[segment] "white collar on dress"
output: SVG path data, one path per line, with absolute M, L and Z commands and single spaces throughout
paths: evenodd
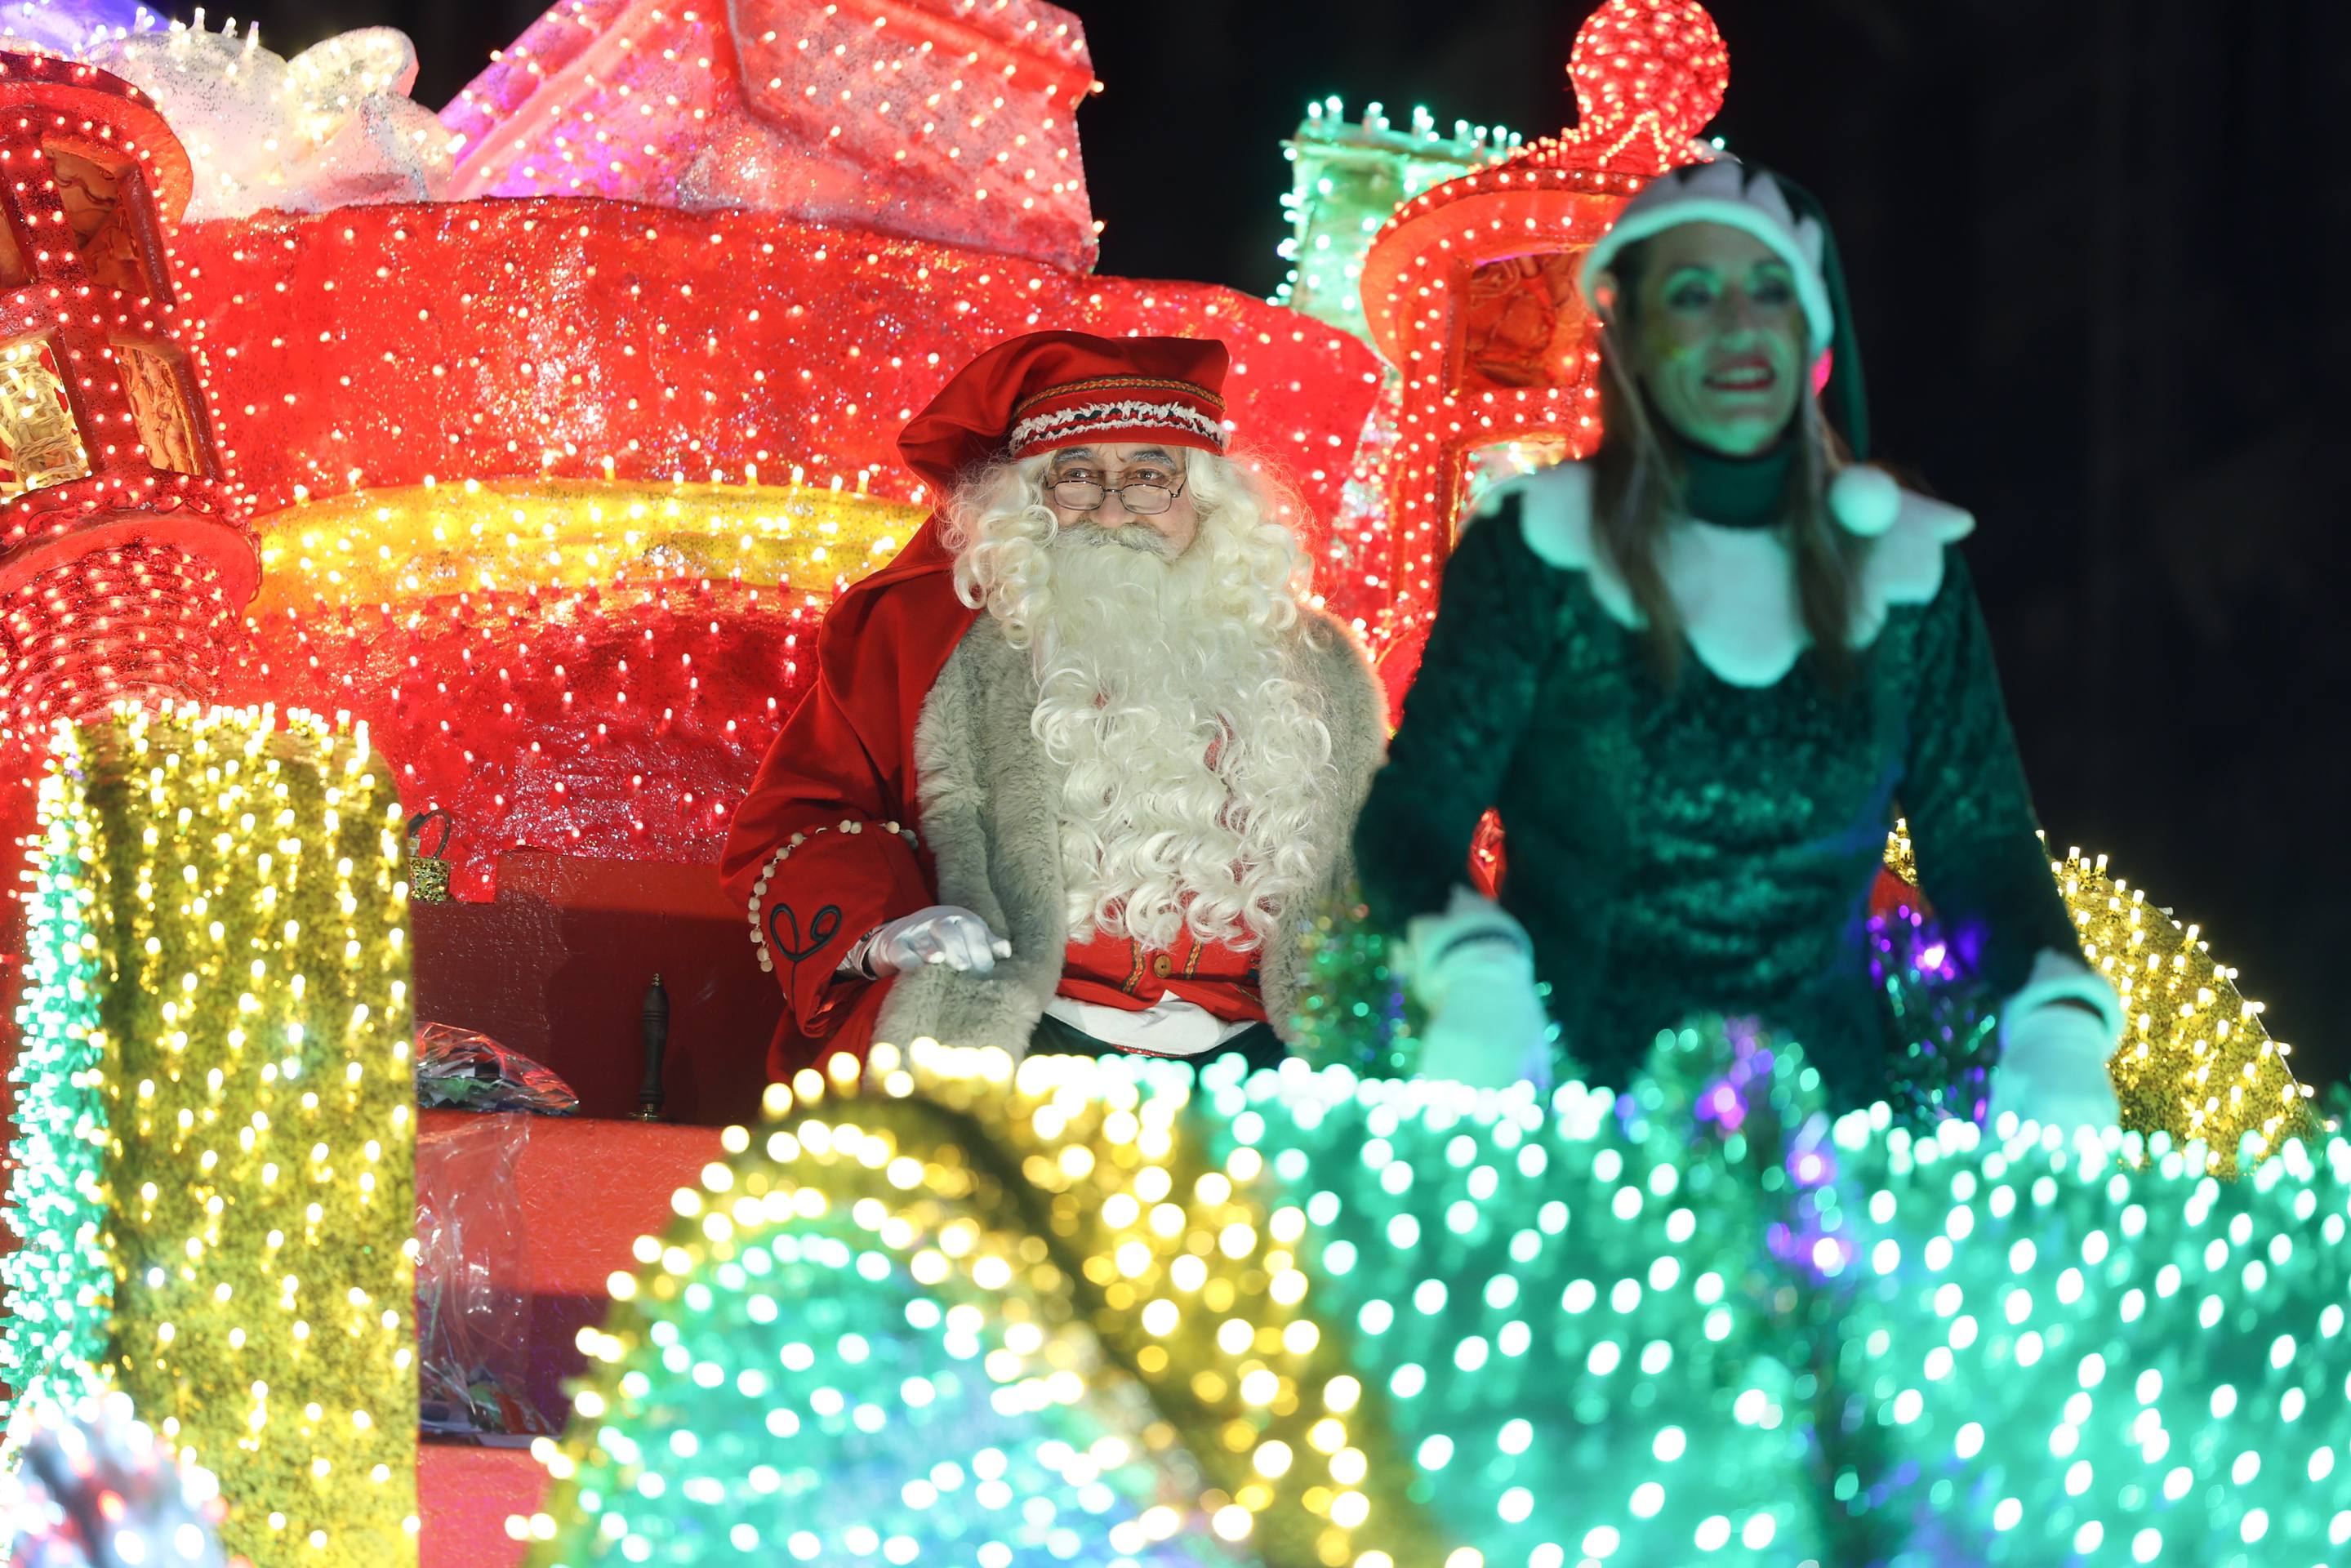
M 1809 642 L 1796 596 L 1792 558 L 1778 529 L 1727 528 L 1684 520 L 1669 526 L 1658 562 L 1667 586 L 1680 612 L 1687 639 L 1699 661 L 1729 685 L 1759 688 L 1772 685 L 1787 674 Z M 1891 606 L 1929 603 L 1942 586 L 1944 547 L 1971 533 L 1975 518 L 1961 509 L 1904 489 L 1893 525 L 1865 545 L 1857 582 L 1850 645 L 1865 648 L 1884 627 Z M 1626 586 L 1592 538 L 1591 525 L 1592 471 L 1583 464 L 1566 464 L 1514 480 L 1496 491 L 1479 510 L 1485 516 L 1506 496 L 1520 497 L 1523 536 L 1537 557 L 1556 569 L 1585 572 L 1596 600 L 1614 621 L 1635 631 L 1646 624 Z

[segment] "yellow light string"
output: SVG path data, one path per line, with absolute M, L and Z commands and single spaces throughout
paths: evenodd
M 583 589 L 693 578 L 827 591 L 838 579 L 856 580 L 884 564 L 922 523 L 925 509 L 841 489 L 799 484 L 769 486 L 662 485 L 547 480 L 467 482 L 381 490 L 304 502 L 259 521 L 264 584 L 250 613 L 256 615 L 478 591 Z
M 1003 1055 L 918 1043 L 910 1057 L 878 1044 L 862 1071 L 846 1055 L 770 1089 L 763 1133 L 729 1130 L 734 1158 L 675 1197 L 679 1220 L 664 1238 L 639 1240 L 639 1272 L 612 1277 L 615 1308 L 603 1331 L 581 1336 L 592 1358 L 569 1437 L 538 1449 L 561 1484 L 545 1511 L 509 1528 L 538 1542 L 530 1562 L 544 1568 L 580 1561 L 578 1542 L 599 1528 L 578 1490 L 580 1475 L 622 1463 L 641 1492 L 657 1461 L 632 1462 L 604 1419 L 638 1405 L 632 1368 L 672 1343 L 660 1322 L 685 1293 L 777 1228 L 841 1214 L 938 1299 L 981 1303 L 973 1320 L 999 1339 L 982 1363 L 991 1383 L 1046 1406 L 1140 1384 L 1155 1415 L 1143 1439 L 1162 1459 L 1183 1440 L 1205 1486 L 1192 1495 L 1165 1495 L 1136 1529 L 1211 1532 L 1273 1563 L 1386 1567 L 1440 1560 L 1436 1531 L 1405 1492 L 1414 1470 L 1386 1427 L 1382 1391 L 1364 1387 L 1315 1319 L 1300 1249 L 1309 1222 L 1298 1207 L 1268 1207 L 1263 1158 L 1243 1146 L 1216 1164 L 1185 1118 L 1191 1097 L 1176 1073 L 1154 1093 L 1083 1059 L 1033 1058 L 1016 1070 Z
M 2202 1140 L 2213 1152 L 2215 1166 L 2232 1169 L 2241 1137 L 2252 1134 L 2258 1154 L 2268 1155 L 2288 1139 L 2314 1134 L 2309 1090 L 2298 1082 L 2286 1060 L 2290 1048 L 2270 1037 L 2261 1020 L 2262 1004 L 2243 998 L 2235 983 L 2237 971 L 2215 960 L 2195 925 L 2184 925 L 2108 871 L 2105 854 L 2092 859 L 2073 848 L 2056 868 L 2060 886 L 2080 929 L 2085 955 L 2116 984 L 2127 1022 L 2111 1067 L 2127 1128 L 2168 1131 L 2178 1140 Z
M 414 1563 L 416 1394 L 413 1315 L 413 1127 L 409 967 L 397 791 L 363 735 L 339 737 L 308 716 L 187 708 L 155 716 L 126 715 L 60 737 L 61 768 L 83 775 L 99 985 L 98 1069 L 110 1126 L 103 1242 L 116 1290 L 108 1374 L 168 1442 L 217 1474 L 229 1506 L 223 1542 L 261 1563 L 375 1568 Z
M 2233 1170 L 2241 1136 L 2253 1134 L 2258 1152 L 2266 1155 L 2292 1138 L 2314 1134 L 2309 1089 L 2297 1082 L 2287 1061 L 2291 1048 L 2272 1039 L 2261 1020 L 2262 1004 L 2246 999 L 2236 988 L 2237 971 L 2215 960 L 2196 925 L 2184 925 L 2108 871 L 2107 856 L 2086 857 L 2076 847 L 2052 865 L 2058 887 L 2080 932 L 2085 957 L 2116 983 L 2126 1021 L 2123 1040 L 2111 1065 L 2126 1129 L 2164 1132 L 2181 1143 L 2200 1139 L 2216 1168 Z M 1906 825 L 1898 823 L 1887 844 L 1886 864 L 1907 883 L 1917 885 L 1917 872 Z

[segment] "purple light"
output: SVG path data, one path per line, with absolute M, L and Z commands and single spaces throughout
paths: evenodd
M 0 33 L 80 57 L 80 51 L 102 35 L 146 33 L 167 26 L 162 15 L 133 0 L 49 0 L 44 4 L 9 4 L 5 18 L 0 18 Z
M 1719 1081 L 1701 1095 L 1698 1109 L 1699 1118 L 1715 1122 L 1727 1133 L 1738 1133 L 1748 1114 L 1744 1100 L 1729 1081 Z

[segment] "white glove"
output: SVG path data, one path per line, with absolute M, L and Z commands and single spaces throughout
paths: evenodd
M 2118 1125 L 2119 1105 L 2106 1065 L 2116 1043 L 2108 1022 L 2085 1007 L 2045 1001 L 2002 1024 L 2002 1055 L 1991 1076 L 1988 1120 L 1995 1128 L 2003 1113 L 2065 1129 Z
M 1010 944 L 994 935 L 980 915 L 955 905 L 931 906 L 878 926 L 852 946 L 841 968 L 861 971 L 879 978 L 930 965 L 944 964 L 960 972 L 985 973 L 991 971 L 998 957 L 1010 956 Z
M 1422 1036 L 1420 1075 L 1458 1082 L 1473 1087 L 1504 1087 L 1531 1080 L 1546 1089 L 1551 1076 L 1551 1024 L 1536 986 L 1530 941 L 1518 921 L 1490 901 L 1458 886 L 1444 914 L 1414 919 L 1408 929 L 1404 965 L 1412 992 L 1429 1010 L 1429 1022 Z

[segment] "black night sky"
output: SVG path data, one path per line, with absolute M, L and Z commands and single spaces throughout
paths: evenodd
M 2351 183 L 2339 151 L 2341 105 L 2351 104 L 2351 10 L 2319 0 L 2232 5 L 2187 0 L 1712 0 L 1733 58 L 1729 103 L 1713 128 L 1741 156 L 1784 170 L 1812 187 L 1835 219 L 1856 304 L 1879 449 L 1979 515 L 1969 554 L 1991 623 L 2037 804 L 2053 841 L 2107 852 L 2120 874 L 2207 929 L 2314 1082 L 2351 1073 L 2351 1051 L 2331 992 L 2350 953 L 2351 635 L 2344 611 L 2351 513 L 2320 456 L 2351 445 Z M 1573 116 L 1563 67 L 1585 0 L 1078 0 L 1104 92 L 1079 120 L 1105 273 L 1208 279 L 1265 296 L 1281 280 L 1282 139 L 1324 94 L 1547 134 Z M 277 0 L 237 7 L 284 54 L 349 26 L 386 23 L 410 32 L 423 60 L 416 97 L 436 109 L 544 7 L 523 0 Z

